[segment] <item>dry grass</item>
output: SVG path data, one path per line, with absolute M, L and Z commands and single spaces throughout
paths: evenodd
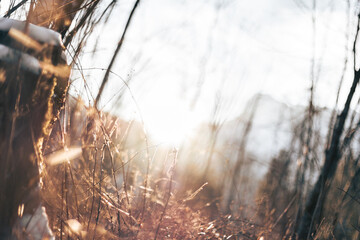
M 56 159 L 56 165 L 47 164 L 43 174 L 43 189 L 42 194 L 51 226 L 57 239 L 198 239 L 255 239 L 257 234 L 254 221 L 246 220 L 221 213 L 217 204 L 210 206 L 209 202 L 214 199 L 206 199 L 200 194 L 208 187 L 206 183 L 198 189 L 188 186 L 188 191 L 180 193 L 174 178 L 176 174 L 176 152 L 170 151 L 164 161 L 170 162 L 167 168 L 157 173 L 150 171 L 147 177 L 143 166 L 146 166 L 146 155 L 139 154 L 128 148 L 133 145 L 125 141 L 129 134 L 134 134 L 130 129 L 132 123 L 127 123 L 106 114 L 84 108 L 80 100 L 71 102 L 71 107 L 67 106 L 67 112 L 55 126 L 45 152 L 45 159 L 50 159 L 56 152 L 63 160 Z M 83 150 L 81 155 L 72 154 L 79 146 Z M 147 188 L 143 187 L 146 178 L 148 181 Z M 67 155 L 63 148 L 68 149 Z

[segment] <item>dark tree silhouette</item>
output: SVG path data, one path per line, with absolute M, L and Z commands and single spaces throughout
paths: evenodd
M 298 239 L 308 239 L 312 233 L 314 228 L 318 223 L 327 193 L 334 177 L 341 155 L 340 147 L 341 145 L 341 139 L 344 129 L 345 122 L 349 113 L 350 105 L 360 78 L 360 71 L 356 67 L 356 46 L 360 25 L 360 15 L 358 15 L 358 21 L 355 39 L 353 44 L 354 66 L 354 78 L 343 109 L 341 113 L 336 120 L 334 129 L 332 133 L 331 142 L 329 147 L 326 151 L 324 165 L 313 189 L 307 201 L 302 219 L 298 231 Z

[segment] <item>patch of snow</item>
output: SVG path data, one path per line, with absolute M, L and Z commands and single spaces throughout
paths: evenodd
M 39 62 L 36 58 L 31 56 L 32 55 L 26 54 L 8 47 L 0 44 L 0 61 L 6 62 L 7 63 L 12 64 L 16 63 L 20 61 L 20 65 L 21 69 L 31 72 L 35 74 L 40 75 L 42 70 Z
M 47 28 L 42 27 L 31 24 L 29 24 L 29 30 L 28 34 L 31 38 L 40 42 L 45 43 L 56 46 L 60 46 L 63 47 L 63 42 L 62 44 L 61 36 L 59 33 Z M 0 18 L 0 31 L 4 31 L 7 32 L 12 28 L 14 28 L 20 31 L 24 31 L 27 22 L 10 19 L 4 18 Z
M 23 232 L 29 239 L 38 240 L 47 239 L 51 240 L 55 240 L 55 238 L 49 226 L 49 223 L 45 208 L 40 205 L 36 210 L 34 214 L 25 214 L 22 218 L 18 219 L 17 226 L 18 228 L 26 230 L 24 231 L 20 231 Z

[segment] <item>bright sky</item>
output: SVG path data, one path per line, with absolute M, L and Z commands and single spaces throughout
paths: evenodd
M 221 101 L 220 119 L 232 119 L 241 113 L 248 99 L 258 92 L 268 94 L 280 101 L 294 105 L 305 105 L 309 95 L 313 32 L 312 17 L 312 0 L 263 0 L 251 1 L 229 0 L 180 0 L 176 1 L 162 0 L 141 1 L 113 71 L 123 78 L 112 75 L 106 89 L 100 105 L 120 114 L 126 118 L 134 117 L 140 120 L 139 113 L 143 118 L 147 129 L 157 141 L 177 145 L 198 123 L 211 119 L 215 101 Z M 316 9 L 315 73 L 319 78 L 316 90 L 315 103 L 322 106 L 333 106 L 345 56 L 347 14 L 346 1 L 323 0 L 318 2 Z M 134 1 L 120 1 L 109 22 L 99 34 L 101 38 L 94 59 L 91 53 L 85 54 L 81 61 L 83 68 L 106 68 L 118 41 L 131 8 Z M 95 96 L 104 73 L 100 70 L 84 71 Z M 131 95 L 127 89 L 121 105 L 115 104 L 119 90 L 123 88 L 123 80 L 130 80 Z M 349 48 L 355 28 L 354 5 L 352 0 Z M 344 93 L 348 91 L 352 76 L 350 71 L 345 78 Z M 81 87 L 77 84 L 73 91 L 81 91 Z M 95 43 L 94 38 L 88 43 Z M 87 51 L 93 50 L 91 45 Z

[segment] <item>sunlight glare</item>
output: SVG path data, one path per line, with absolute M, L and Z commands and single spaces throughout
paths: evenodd
M 147 111 L 144 114 L 145 125 L 149 133 L 151 139 L 157 144 L 163 144 L 168 146 L 177 147 L 181 145 L 187 138 L 191 136 L 192 131 L 194 131 L 195 127 L 201 122 L 200 117 L 190 110 L 186 104 L 179 102 L 169 102 L 165 105 L 153 107 L 146 107 Z

